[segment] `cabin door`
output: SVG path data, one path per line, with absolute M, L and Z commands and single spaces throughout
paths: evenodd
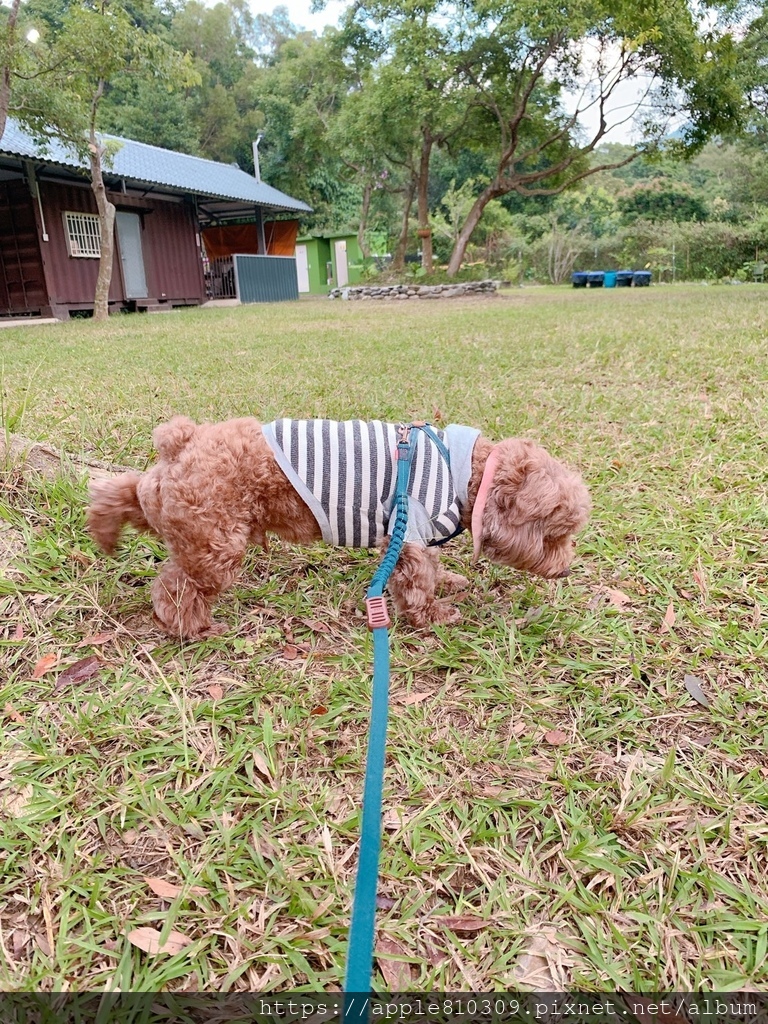
M 298 284 L 298 289 L 300 293 L 309 293 L 310 287 L 307 246 L 302 244 L 298 244 L 295 249 L 296 264 Z
M 130 299 L 146 298 L 148 294 L 143 256 L 141 233 L 142 229 L 140 215 L 118 210 L 116 217 L 118 240 L 125 290 L 125 298 Z
M 343 287 L 348 284 L 349 279 L 347 253 L 347 244 L 345 239 L 335 241 L 336 273 L 337 279 L 336 283 L 337 287 Z

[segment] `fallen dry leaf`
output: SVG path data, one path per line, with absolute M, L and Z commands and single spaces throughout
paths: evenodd
M 115 639 L 115 632 L 104 632 L 85 637 L 77 644 L 77 648 L 81 648 L 89 646 L 101 646 L 110 642 Z
M 299 652 L 297 647 L 292 644 L 286 644 L 283 648 L 281 653 L 283 658 L 287 660 L 295 660 L 298 656 Z
M 710 702 L 702 687 L 702 681 L 693 675 L 688 674 L 684 678 L 684 684 L 686 689 L 693 699 L 703 706 L 710 707 Z
M 475 932 L 488 927 L 491 922 L 485 919 L 476 916 L 468 915 L 450 916 L 436 917 L 431 919 L 431 923 L 455 932 Z
M 382 827 L 387 830 L 396 831 L 403 827 L 409 821 L 402 809 L 390 808 L 383 813 L 382 820 Z
M 255 749 L 252 753 L 252 757 L 257 771 L 271 783 L 273 780 L 273 775 L 272 770 L 268 762 L 262 753 Z
M 323 633 L 327 634 L 331 632 L 331 627 L 326 623 L 320 620 L 304 619 L 299 620 L 308 628 L 314 632 Z
M 11 939 L 14 958 L 18 960 L 24 952 L 25 948 L 31 937 L 30 933 L 24 929 L 15 929 L 12 935 Z
M 600 587 L 595 592 L 587 604 L 588 610 L 594 610 L 606 603 L 622 611 L 632 602 L 632 597 L 617 589 L 605 587 Z
M 664 616 L 660 631 L 662 633 L 668 632 L 674 627 L 676 620 L 676 613 L 674 607 L 674 603 L 670 601 Z
M 496 785 L 483 785 L 480 791 L 482 795 L 491 798 L 499 798 L 505 791 L 504 787 Z
M 185 891 L 183 887 L 160 878 L 145 876 L 144 881 L 151 890 L 156 895 L 162 898 L 171 900 L 175 898 Z M 207 891 L 203 888 L 194 886 L 186 889 L 186 893 L 192 895 L 206 895 Z
M 97 675 L 102 666 L 102 661 L 97 655 L 92 655 L 69 666 L 62 671 L 57 678 L 54 689 L 59 690 L 69 685 L 76 685 L 86 681 Z
M 438 967 L 449 958 L 447 953 L 438 949 L 429 942 L 423 939 L 423 947 L 425 951 L 427 961 L 434 967 Z
M 406 706 L 414 705 L 420 703 L 433 696 L 433 692 L 413 692 L 409 694 L 396 695 L 392 699 L 394 703 Z
M 25 724 L 25 719 L 14 707 L 10 702 L 6 702 L 4 709 L 5 716 L 15 722 L 21 724 Z
M 279 862 L 281 856 L 281 852 L 269 839 L 263 836 L 258 836 L 254 830 L 251 835 L 251 842 L 254 847 L 263 858 L 273 863 Z
M 546 993 L 556 992 L 563 989 L 563 964 L 566 959 L 564 948 L 558 938 L 556 930 L 550 926 L 530 934 L 529 944 L 514 967 L 513 974 L 515 988 L 531 991 Z
M 412 975 L 409 964 L 389 957 L 405 957 L 409 955 L 406 949 L 397 940 L 385 935 L 380 935 L 377 940 L 375 953 L 379 969 L 387 985 L 389 992 L 407 992 L 411 990 Z
M 168 899 L 172 899 L 179 895 L 181 891 L 181 887 L 159 878 L 148 877 L 144 876 L 144 881 L 154 894 L 162 898 Z
M 323 705 L 318 705 L 310 711 L 310 715 L 315 716 L 320 716 L 325 715 L 328 711 L 327 706 Z
M 568 735 L 561 730 L 551 730 L 544 734 L 544 740 L 550 745 L 557 746 L 565 744 L 568 740 Z
M 224 694 L 224 691 L 222 686 L 218 684 L 213 684 L 208 687 L 208 693 L 212 699 L 217 700 L 221 700 Z
M 22 623 L 18 622 L 14 630 L 13 639 L 17 641 L 23 640 L 24 636 L 24 628 Z
M 178 931 L 171 931 L 161 945 L 161 932 L 151 927 L 138 927 L 127 933 L 126 937 L 131 944 L 150 954 L 165 954 L 174 955 L 179 952 L 193 941 Z
M 526 626 L 534 622 L 540 618 L 544 611 L 544 606 L 533 606 L 528 608 L 523 617 L 515 620 L 517 626 Z
M 26 785 L 20 788 L 10 787 L 0 791 L 0 810 L 12 818 L 17 818 L 24 814 L 28 804 L 31 802 L 34 791 L 32 785 Z
M 35 665 L 32 674 L 32 678 L 36 680 L 39 679 L 57 665 L 59 660 L 59 654 L 55 652 L 50 652 L 39 659 Z

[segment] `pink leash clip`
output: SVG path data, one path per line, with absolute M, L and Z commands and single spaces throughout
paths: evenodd
M 391 622 L 388 613 L 386 600 L 384 596 L 366 598 L 367 614 L 367 622 L 369 629 L 390 628 Z

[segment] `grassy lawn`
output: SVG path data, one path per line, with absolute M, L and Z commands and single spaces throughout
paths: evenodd
M 380 892 L 377 987 L 450 991 L 521 987 L 650 990 L 768 986 L 768 675 L 766 671 L 768 546 L 766 411 L 768 388 L 768 287 L 688 287 L 606 292 L 530 289 L 487 300 L 379 304 L 327 302 L 180 313 L 0 331 L 2 414 L 6 429 L 81 454 L 141 468 L 152 459 L 151 428 L 177 411 L 199 418 L 299 416 L 433 418 L 476 425 L 490 436 L 529 435 L 585 475 L 595 509 L 570 580 L 549 583 L 479 562 L 461 625 L 420 634 L 399 624 L 392 636 L 393 686 Z M 253 556 L 217 613 L 229 632 L 202 643 L 170 643 L 151 624 L 148 585 L 164 552 L 151 539 L 127 536 L 116 560 L 97 554 L 84 530 L 85 482 L 70 476 L 48 483 L 6 464 L 0 502 L 0 989 L 323 989 L 341 985 L 356 846 L 370 686 L 371 642 L 360 613 L 375 554 L 281 545 Z M 179 952 L 152 955 L 125 938 L 139 926 L 180 933 Z M 100 659 L 98 674 L 77 683 L 65 668 L 92 654 Z M 446 556 L 451 569 L 467 571 L 471 544 L 461 537 Z M 685 676 L 696 677 L 710 704 L 693 700 Z

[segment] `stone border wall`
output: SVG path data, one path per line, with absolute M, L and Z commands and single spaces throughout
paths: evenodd
M 432 286 L 414 284 L 385 286 L 363 285 L 333 289 L 329 293 L 329 299 L 356 300 L 366 299 L 389 300 L 426 299 L 440 299 L 466 296 L 495 294 L 501 282 L 492 280 L 485 280 Z

